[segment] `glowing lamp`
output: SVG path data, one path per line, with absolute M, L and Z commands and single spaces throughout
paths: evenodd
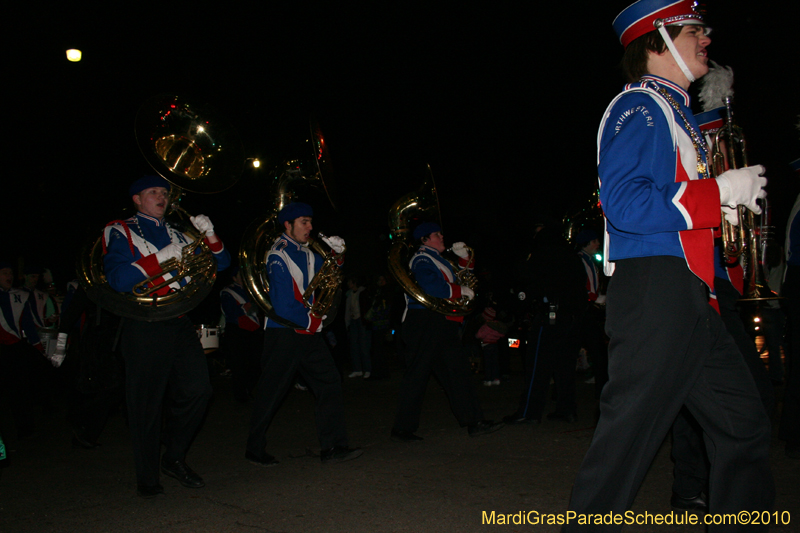
M 82 56 L 82 52 L 80 50 L 76 49 L 70 49 L 66 51 L 66 54 L 68 61 L 73 62 L 77 62 L 81 61 Z

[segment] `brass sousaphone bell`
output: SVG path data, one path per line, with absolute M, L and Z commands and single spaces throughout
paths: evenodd
M 159 95 L 148 100 L 140 108 L 135 119 L 135 135 L 142 154 L 155 171 L 172 185 L 170 197 L 170 211 L 188 220 L 188 214 L 176 204 L 183 189 L 191 192 L 209 194 L 223 191 L 234 185 L 241 175 L 244 163 L 244 149 L 235 130 L 206 107 L 198 107 L 183 98 L 173 95 Z M 200 234 L 185 220 L 187 227 L 180 229 L 194 240 L 184 250 L 184 258 L 161 264 L 162 272 L 137 285 L 132 293 L 119 293 L 110 287 L 103 272 L 103 236 L 89 243 L 79 258 L 77 267 L 79 280 L 90 298 L 99 305 L 122 317 L 146 321 L 158 321 L 181 316 L 196 307 L 211 291 L 216 277 L 216 260 Z M 189 281 L 183 286 L 164 295 L 155 294 L 161 286 L 154 286 L 152 281 L 166 272 L 176 272 L 167 284 L 184 279 Z M 195 255 L 195 249 L 202 250 Z
M 388 220 L 393 242 L 388 255 L 388 267 L 390 272 L 405 292 L 429 309 L 447 316 L 465 316 L 473 311 L 476 299 L 469 300 L 465 297 L 455 300 L 434 297 L 426 293 L 415 281 L 409 269 L 409 262 L 416 249 L 412 234 L 411 220 L 420 219 L 441 224 L 438 194 L 430 166 L 427 166 L 428 173 L 419 189 L 403 196 L 395 202 L 389 211 Z M 466 269 L 460 271 L 455 261 L 444 257 L 453 265 L 458 283 L 475 290 L 477 286 L 477 279 L 472 272 Z M 474 262 L 474 251 L 470 250 L 472 259 Z
M 308 138 L 304 141 L 301 158 L 287 159 L 273 169 L 271 180 L 272 207 L 265 216 L 254 221 L 245 231 L 239 253 L 240 270 L 243 283 L 250 296 L 272 321 L 297 330 L 306 328 L 277 315 L 271 300 L 269 283 L 267 275 L 267 257 L 274 242 L 283 233 L 284 227 L 277 222 L 278 213 L 287 205 L 302 195 L 302 191 L 317 190 L 324 192 L 332 206 L 336 208 L 332 188 L 332 170 L 329 151 L 319 126 L 312 119 Z M 303 295 L 303 301 L 314 317 L 324 318 L 323 325 L 327 325 L 335 318 L 342 292 L 340 287 L 343 275 L 336 261 L 344 252 L 335 256 L 323 241 L 321 232 L 318 239 L 310 238 L 307 245 L 324 258 L 324 264 L 311 281 Z

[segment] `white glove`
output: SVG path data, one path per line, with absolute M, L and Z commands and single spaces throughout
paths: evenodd
M 462 296 L 465 296 L 468 300 L 472 300 L 474 298 L 475 294 L 473 290 L 467 286 L 461 286 L 461 292 Z
M 765 170 L 761 164 L 727 171 L 716 178 L 720 192 L 720 204 L 732 207 L 743 205 L 756 214 L 761 214 L 761 209 L 755 201 L 759 198 L 766 198 L 766 192 L 763 188 L 767 183 L 767 179 L 760 176 Z
M 738 208 L 732 208 L 726 205 L 721 206 L 722 213 L 725 218 L 731 225 L 735 226 L 739 226 Z
M 159 264 L 163 263 L 173 258 L 177 259 L 181 258 L 182 254 L 181 250 L 186 245 L 177 243 L 171 243 L 157 252 L 155 254 Z
M 463 259 L 469 259 L 469 251 L 467 245 L 463 242 L 457 242 L 452 245 L 452 251 L 459 257 Z
M 50 361 L 54 367 L 60 367 L 66 355 L 66 350 L 68 334 L 66 333 L 59 333 L 57 338 L 56 345 L 55 349 L 53 353 L 50 357 Z
M 341 254 L 345 249 L 345 241 L 340 237 L 336 236 L 326 237 L 321 238 L 336 254 Z
M 203 233 L 207 236 L 210 236 L 214 234 L 214 227 L 210 220 L 207 216 L 201 214 L 199 215 L 190 217 L 191 222 L 197 230 Z

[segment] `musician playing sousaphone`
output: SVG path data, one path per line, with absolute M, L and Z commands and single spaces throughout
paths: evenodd
M 359 457 L 363 451 L 359 448 L 350 448 L 345 425 L 341 378 L 331 354 L 321 334 L 325 316 L 318 316 L 315 309 L 306 306 L 302 296 L 323 265 L 323 257 L 310 248 L 313 212 L 311 205 L 295 201 L 287 205 L 277 213 L 277 221 L 284 231 L 275 241 L 267 255 L 266 272 L 269 282 L 269 293 L 274 312 L 281 322 L 269 315 L 266 322 L 263 351 L 261 360 L 262 372 L 254 393 L 254 403 L 245 455 L 246 460 L 259 466 L 273 466 L 279 461 L 266 451 L 266 432 L 298 373 L 302 375 L 315 398 L 316 425 L 321 449 L 320 457 L 323 464 L 344 462 Z M 344 242 L 340 237 L 321 237 L 331 249 L 337 264 L 340 268 L 343 262 Z
M 629 510 L 652 461 L 680 410 L 685 406 L 702 427 L 706 443 L 711 443 L 708 512 L 736 514 L 742 510 L 770 511 L 774 500 L 774 485 L 769 465 L 770 425 L 749 372 L 735 344 L 709 299 L 714 290 L 713 229 L 720 225 L 722 206 L 745 206 L 758 212 L 757 198 L 765 196 L 762 166 L 746 167 L 725 172 L 713 179 L 708 172 L 708 149 L 690 108 L 689 85 L 709 72 L 707 48 L 711 42 L 702 15 L 691 0 L 640 0 L 623 10 L 612 23 L 625 50 L 622 64 L 629 84 L 609 105 L 601 122 L 597 146 L 600 198 L 606 219 L 606 259 L 614 265 L 605 270 L 612 277 L 608 288 L 606 330 L 609 335 L 609 379 L 600 398 L 600 419 L 574 484 L 569 509 L 584 520 L 566 524 L 564 531 L 619 531 L 622 523 L 586 521 L 586 517 L 621 516 Z
M 159 470 L 189 488 L 202 488 L 205 481 L 185 463 L 186 452 L 203 418 L 212 390 L 210 384 L 206 358 L 195 328 L 186 315 L 159 321 L 124 319 L 121 336 L 121 346 L 126 368 L 126 386 L 127 404 L 137 478 L 137 492 L 141 497 L 151 498 L 165 491 L 159 481 Z M 162 272 L 160 265 L 171 260 L 182 260 L 182 251 L 193 239 L 164 220 L 171 185 L 160 176 L 144 176 L 130 186 L 129 193 L 137 209 L 137 214 L 127 220 L 111 222 L 104 231 L 104 271 L 111 288 L 121 293 L 130 293 L 147 278 L 154 278 L 147 285 L 155 286 L 168 281 L 157 293 L 164 294 L 180 289 L 188 279 L 175 277 L 175 272 Z M 217 270 L 224 270 L 230 263 L 230 257 L 208 217 L 199 215 L 190 219 L 217 261 Z M 166 434 L 162 440 L 161 431 L 162 404 L 167 390 L 170 404 L 165 425 Z M 167 443 L 163 457 L 159 457 L 162 442 Z
M 406 311 L 403 318 L 402 337 L 406 345 L 406 369 L 401 385 L 398 410 L 391 433 L 392 441 L 411 443 L 424 440 L 416 432 L 419 426 L 423 398 L 430 377 L 433 373 L 445 389 L 453 411 L 460 425 L 468 428 L 468 434 L 473 437 L 490 433 L 502 428 L 504 424 L 485 420 L 472 381 L 472 377 L 468 363 L 462 352 L 459 331 L 464 316 L 449 316 L 433 311 L 406 293 Z M 462 298 L 472 299 L 475 295 L 471 287 L 459 284 L 454 267 L 440 255 L 446 251 L 444 238 L 439 225 L 433 222 L 423 222 L 414 229 L 413 236 L 419 248 L 410 261 L 409 267 L 419 288 L 428 296 L 450 300 Z M 458 265 L 460 269 L 472 268 L 472 258 L 469 248 L 461 241 L 452 245 L 452 250 L 459 258 Z

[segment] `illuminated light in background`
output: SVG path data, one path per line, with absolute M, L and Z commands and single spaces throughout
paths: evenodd
M 66 51 L 66 54 L 68 61 L 73 62 L 77 62 L 81 61 L 82 56 L 82 52 L 80 50 L 76 49 L 70 49 Z
M 521 343 L 519 339 L 508 338 L 508 342 L 509 348 L 520 348 Z
M 602 254 L 595 254 L 594 258 L 597 262 L 601 262 L 603 261 L 603 257 Z
M 260 160 L 256 158 L 256 159 L 253 160 L 252 165 L 255 168 L 259 168 L 260 166 Z

